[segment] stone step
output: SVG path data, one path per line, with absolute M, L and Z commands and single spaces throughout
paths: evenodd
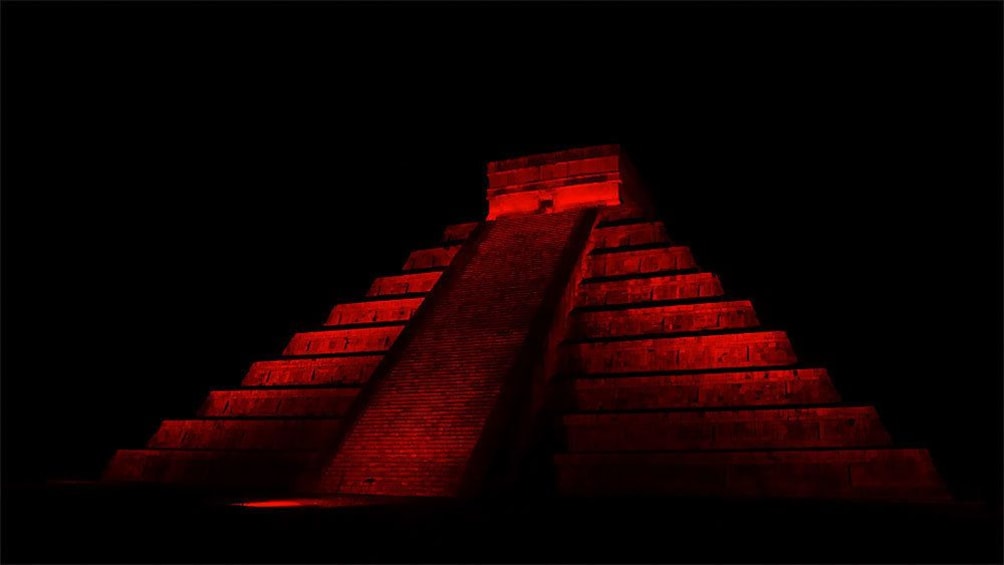
M 282 418 L 278 419 L 172 419 L 163 421 L 157 431 L 148 442 L 146 447 L 157 449 L 210 449 L 233 450 L 291 450 L 322 449 L 329 446 L 339 429 L 339 419 L 328 419 Z
M 691 371 L 753 367 L 774 367 L 792 365 L 798 361 L 784 331 L 741 332 L 677 337 L 652 337 L 576 343 L 564 345 L 564 374 L 625 373 L 648 372 Z
M 468 239 L 473 231 L 482 223 L 480 222 L 468 222 L 447 226 L 444 230 L 442 238 L 442 243 L 451 243 L 464 241 Z
M 424 294 L 430 291 L 442 275 L 442 271 L 426 271 L 428 272 L 408 273 L 399 275 L 385 276 L 376 278 L 367 292 L 368 297 L 382 296 L 387 295 Z
M 642 302 L 662 301 L 722 296 L 723 290 L 717 276 L 707 272 L 614 280 L 581 284 L 577 291 L 576 306 L 583 307 L 632 304 Z
M 878 449 L 785 450 L 625 453 L 564 453 L 555 456 L 557 487 L 560 494 L 576 496 L 606 496 L 657 495 L 845 499 L 882 499 L 912 501 L 947 501 L 951 498 L 925 449 L 882 448 Z
M 649 221 L 595 228 L 590 237 L 590 242 L 594 250 L 608 250 L 621 247 L 662 243 L 663 244 L 670 242 L 663 223 L 658 221 Z
M 103 480 L 114 482 L 137 482 L 194 487 L 255 488 L 267 487 L 276 488 L 282 485 L 291 485 L 296 477 L 316 460 L 318 455 L 312 452 L 292 451 L 280 452 L 272 451 L 167 450 L 149 449 L 124 449 L 116 452 L 104 473 Z
M 345 414 L 358 394 L 358 388 L 291 388 L 269 387 L 211 391 L 197 414 L 203 417 L 252 417 L 256 416 L 321 417 L 337 418 Z
M 561 425 L 568 452 L 586 452 L 759 449 L 780 448 L 835 447 L 876 447 L 888 445 L 890 440 L 874 408 L 869 406 L 828 406 L 824 407 L 765 408 L 571 414 L 563 416 Z
M 574 184 L 569 179 L 581 177 L 593 177 L 619 171 L 621 162 L 616 152 L 611 150 L 608 154 L 576 154 L 571 151 L 562 153 L 559 161 L 546 162 L 538 159 L 514 159 L 494 162 L 489 165 L 487 172 L 489 191 L 503 189 L 511 190 L 517 187 L 530 184 L 546 184 L 550 181 L 562 181 L 568 184 Z
M 387 351 L 403 329 L 403 324 L 396 325 L 342 329 L 318 330 L 298 333 L 293 336 L 282 354 L 288 356 L 348 353 L 375 352 Z
M 758 327 L 759 323 L 751 302 L 747 299 L 689 304 L 679 304 L 643 303 L 624 308 L 576 311 L 573 316 L 570 334 L 572 338 L 581 338 L 647 335 Z
M 578 378 L 568 383 L 570 408 L 574 410 L 592 411 L 603 410 L 637 410 L 671 408 L 741 406 L 828 403 L 840 402 L 840 398 L 825 369 L 805 368 L 754 371 L 620 377 Z
M 647 211 L 642 207 L 629 205 L 622 205 L 618 206 L 610 206 L 602 207 L 597 209 L 597 219 L 596 228 L 601 228 L 627 224 L 652 221 L 652 216 L 651 212 Z
M 348 385 L 358 385 L 368 380 L 377 366 L 383 360 L 383 354 L 368 354 L 289 359 L 280 359 L 254 362 L 242 381 L 242 386 L 284 386 L 297 385 L 301 386 L 343 384 Z
M 405 271 L 424 269 L 441 268 L 448 266 L 460 248 L 460 245 L 447 246 L 418 250 L 411 253 L 404 264 L 403 269 Z
M 656 247 L 630 248 L 624 248 L 588 255 L 585 273 L 586 279 L 606 277 L 625 277 L 648 273 L 668 273 L 681 270 L 696 269 L 697 265 L 688 246 L 658 246 Z
M 388 300 L 372 300 L 343 303 L 335 306 L 330 313 L 325 323 L 326 326 L 333 326 L 408 321 L 423 301 L 425 297 L 413 297 Z

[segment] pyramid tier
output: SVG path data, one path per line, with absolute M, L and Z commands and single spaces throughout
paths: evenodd
M 713 273 L 702 272 L 696 273 L 587 282 L 579 286 L 576 307 L 609 306 L 631 304 L 642 302 L 652 302 L 717 297 L 723 294 L 722 285 Z
M 688 304 L 639 303 L 623 307 L 603 307 L 599 309 L 580 309 L 574 313 L 570 338 L 585 338 L 651 335 L 757 327 L 759 323 L 751 302 L 746 299 Z
M 841 399 L 825 369 L 802 369 L 782 369 L 751 371 L 640 376 L 618 376 L 574 379 L 567 383 L 570 409 L 579 411 L 668 409 L 710 407 L 834 403 Z
M 331 311 L 324 326 L 339 326 L 397 322 L 404 322 L 410 319 L 423 301 L 424 297 L 413 297 L 411 298 L 403 298 L 347 302 L 336 305 Z
M 585 274 L 587 280 L 608 277 L 621 277 L 628 278 L 633 275 L 658 273 L 670 274 L 676 271 L 692 270 L 698 268 L 688 246 L 668 246 L 662 243 L 656 246 L 632 247 L 593 251 L 587 258 Z
M 756 367 L 769 367 L 793 365 L 797 360 L 786 333 L 781 331 L 742 331 L 735 333 L 723 333 L 704 335 L 673 337 L 653 337 L 606 340 L 572 343 L 565 345 L 565 374 L 661 372 Z
M 375 279 L 367 292 L 367 297 L 388 296 L 420 295 L 429 293 L 442 275 L 442 270 L 434 271 L 410 273 L 379 277 Z
M 147 444 L 147 448 L 170 449 L 262 450 L 317 450 L 329 446 L 339 429 L 339 420 L 334 418 L 283 418 L 270 419 L 260 418 L 178 419 L 164 420 Z
M 447 267 L 461 247 L 460 245 L 452 245 L 448 246 L 431 248 L 413 251 L 408 257 L 403 267 L 403 271 L 408 271 L 428 269 L 439 269 Z
M 466 241 L 471 235 L 477 227 L 482 224 L 479 222 L 467 222 L 465 223 L 455 224 L 445 227 L 441 241 L 445 244 L 451 244 Z
M 317 460 L 317 454 L 300 451 L 243 451 L 197 450 L 122 449 L 116 452 L 106 470 L 102 480 L 114 482 L 138 482 L 191 487 L 210 487 L 236 489 L 261 488 L 281 488 L 290 486 L 299 474 Z
M 597 209 L 597 220 L 596 227 L 600 228 L 644 222 L 652 221 L 652 214 L 643 207 L 639 206 L 627 205 L 622 205 L 618 206 L 611 206 L 601 207 Z
M 808 497 L 824 499 L 889 499 L 909 501 L 928 500 L 946 500 L 950 498 L 926 450 L 904 448 L 832 449 L 625 453 L 565 453 L 554 456 L 558 493 L 574 496 L 649 496 L 656 495 L 758 497 Z
M 592 231 L 590 241 L 596 250 L 608 249 L 622 247 L 656 244 L 668 244 L 669 240 L 663 222 L 651 221 L 617 225 L 597 228 Z
M 300 387 L 292 388 L 268 387 L 266 388 L 247 388 L 211 391 L 199 411 L 199 417 L 276 417 L 280 416 L 295 417 L 319 417 L 338 418 L 345 414 L 358 394 L 358 387 Z
M 254 362 L 242 381 L 242 386 L 283 386 L 298 385 L 302 386 L 338 384 L 347 385 L 357 385 L 367 381 L 384 357 L 382 353 L 321 356 L 310 358 L 279 359 Z
M 294 335 L 282 353 L 287 356 L 307 355 L 382 352 L 390 348 L 404 327 L 403 321 L 394 324 L 368 327 L 358 327 L 346 329 L 332 329 L 301 332 Z
M 615 412 L 565 415 L 562 420 L 562 430 L 568 451 L 646 451 L 837 447 L 875 447 L 888 445 L 890 439 L 873 407 L 830 406 L 826 407 L 759 408 L 637 412 Z

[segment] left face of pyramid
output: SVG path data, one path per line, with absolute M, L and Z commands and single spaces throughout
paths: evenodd
M 335 305 L 323 327 L 295 334 L 279 358 L 254 362 L 238 388 L 211 391 L 193 419 L 165 419 L 143 449 L 118 449 L 104 471 L 103 481 L 285 491 L 337 442 L 344 415 L 350 410 L 362 385 L 369 379 L 464 243 L 480 224 L 474 222 L 447 226 L 439 246 L 412 252 L 399 273 L 376 278 L 363 299 Z

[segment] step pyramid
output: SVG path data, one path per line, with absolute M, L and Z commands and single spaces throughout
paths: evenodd
M 541 483 L 532 488 L 567 496 L 634 496 L 641 495 L 937 501 L 951 498 L 926 449 L 895 445 L 873 406 L 843 403 L 825 368 L 801 365 L 784 331 L 761 326 L 751 300 L 728 295 L 716 275 L 701 269 L 689 247 L 675 244 L 657 219 L 638 175 L 619 147 L 609 144 L 489 163 L 486 220 L 447 227 L 441 246 L 413 252 L 400 274 L 377 278 L 364 299 L 335 306 L 323 328 L 294 335 L 279 358 L 254 363 L 237 389 L 211 391 L 195 419 L 165 421 L 143 449 L 118 450 L 106 470 L 104 480 L 268 489 L 273 492 L 408 497 L 467 497 L 525 486 L 528 475 Z

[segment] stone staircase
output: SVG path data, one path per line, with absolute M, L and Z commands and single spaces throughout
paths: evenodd
M 427 307 L 411 341 L 398 351 L 397 361 L 376 384 L 315 490 L 338 494 L 396 496 L 457 496 L 480 491 L 493 452 L 510 448 L 499 437 L 520 410 L 505 404 L 506 390 L 517 386 L 527 353 L 528 338 L 540 318 L 554 308 L 547 299 L 550 288 L 566 286 L 569 274 L 561 272 L 562 259 L 581 251 L 589 218 L 585 209 L 557 214 L 520 216 L 495 220 L 484 227 L 466 262 L 458 264 L 442 293 Z

